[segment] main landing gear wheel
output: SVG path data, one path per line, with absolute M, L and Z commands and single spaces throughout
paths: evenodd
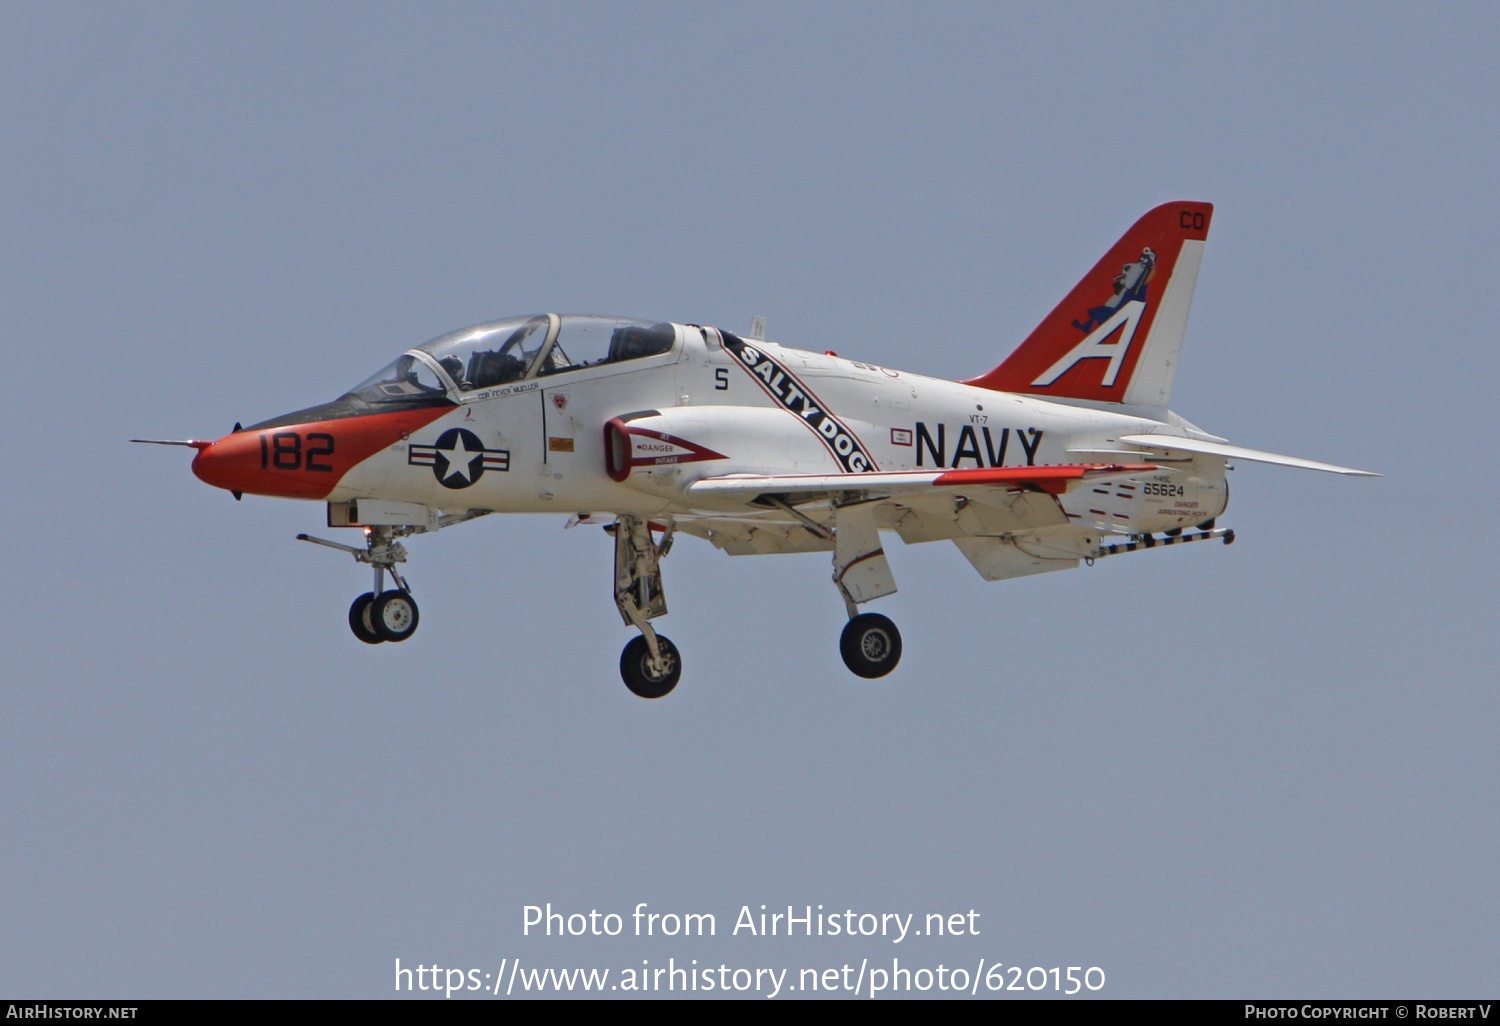
M 852 672 L 863 678 L 878 678 L 891 672 L 899 662 L 902 650 L 901 637 L 895 625 L 889 618 L 877 613 L 865 613 L 853 617 L 846 625 L 841 635 L 840 649 L 843 660 Z
M 412 636 L 418 626 L 419 612 L 416 604 L 409 592 L 402 590 L 390 590 L 384 592 L 372 601 L 369 611 L 370 623 L 382 641 L 401 642 Z
M 355 599 L 349 610 L 349 625 L 355 636 L 364 643 L 373 645 L 381 643 L 384 639 L 376 632 L 370 616 L 371 606 L 376 596 L 372 593 L 365 593 Z
M 672 691 L 680 679 L 682 665 L 678 651 L 673 643 L 663 635 L 657 634 L 656 638 L 660 653 L 662 666 L 659 670 L 653 667 L 650 649 L 644 636 L 636 636 L 624 647 L 620 662 L 621 677 L 629 690 L 639 697 L 652 699 L 663 697 Z

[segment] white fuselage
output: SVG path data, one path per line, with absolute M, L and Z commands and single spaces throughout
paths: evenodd
M 460 512 L 470 510 L 690 516 L 712 510 L 686 499 L 685 488 L 698 478 L 742 474 L 799 474 L 1065 464 L 1112 459 L 1097 454 L 1126 451 L 1116 438 L 1162 429 L 1157 420 L 1000 392 L 754 340 L 742 340 L 736 353 L 713 330 L 677 324 L 678 341 L 670 352 L 626 362 L 578 368 L 469 396 L 450 412 L 353 467 L 327 497 L 330 502 L 377 498 Z M 1200 523 L 1220 515 L 1226 503 L 1223 459 L 1199 457 L 1134 481 L 1077 489 L 1059 499 L 1074 524 L 1120 533 L 1159 531 Z M 633 416 L 635 422 L 704 447 L 722 459 L 674 461 L 670 456 L 617 482 L 606 473 L 606 425 L 614 418 Z M 491 469 L 460 489 L 449 486 L 416 464 L 413 453 L 455 426 L 471 431 L 486 449 L 507 453 L 504 470 Z M 847 465 L 851 446 L 866 458 Z

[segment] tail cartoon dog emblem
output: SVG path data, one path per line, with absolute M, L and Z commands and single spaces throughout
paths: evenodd
M 1146 302 L 1147 285 L 1155 265 L 1156 257 L 1151 247 L 1145 247 L 1139 260 L 1125 265 L 1113 281 L 1113 294 L 1103 304 L 1088 311 L 1088 319 L 1083 322 L 1075 320 L 1071 323 L 1082 332 L 1088 333 L 1113 316 L 1119 306 L 1124 302 L 1137 301 Z

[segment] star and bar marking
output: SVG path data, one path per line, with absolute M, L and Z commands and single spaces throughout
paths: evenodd
M 473 432 L 463 428 L 451 428 L 441 434 L 434 445 L 410 444 L 408 450 L 408 465 L 432 466 L 435 477 L 444 487 L 458 489 L 469 487 L 480 479 L 485 471 L 508 472 L 510 450 L 487 448 Z

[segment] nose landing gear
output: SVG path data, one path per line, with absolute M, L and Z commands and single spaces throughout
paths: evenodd
M 367 644 L 379 644 L 384 640 L 375 629 L 370 616 L 370 607 L 376 597 L 375 593 L 365 593 L 355 599 L 349 610 L 349 626 L 357 639 Z
M 412 636 L 419 623 L 419 610 L 409 591 L 402 589 L 384 591 L 371 602 L 369 614 L 373 628 L 384 642 L 401 642 Z
M 370 644 L 405 641 L 413 635 L 419 623 L 419 611 L 408 584 L 395 567 L 396 563 L 406 561 L 407 555 L 404 547 L 396 539 L 401 528 L 369 527 L 366 531 L 366 548 L 362 549 L 302 534 L 296 536 L 300 540 L 348 552 L 359 562 L 372 565 L 374 574 L 374 590 L 356 598 L 350 608 L 348 620 L 352 632 L 360 641 Z M 397 588 L 384 590 L 384 576 L 388 572 Z

